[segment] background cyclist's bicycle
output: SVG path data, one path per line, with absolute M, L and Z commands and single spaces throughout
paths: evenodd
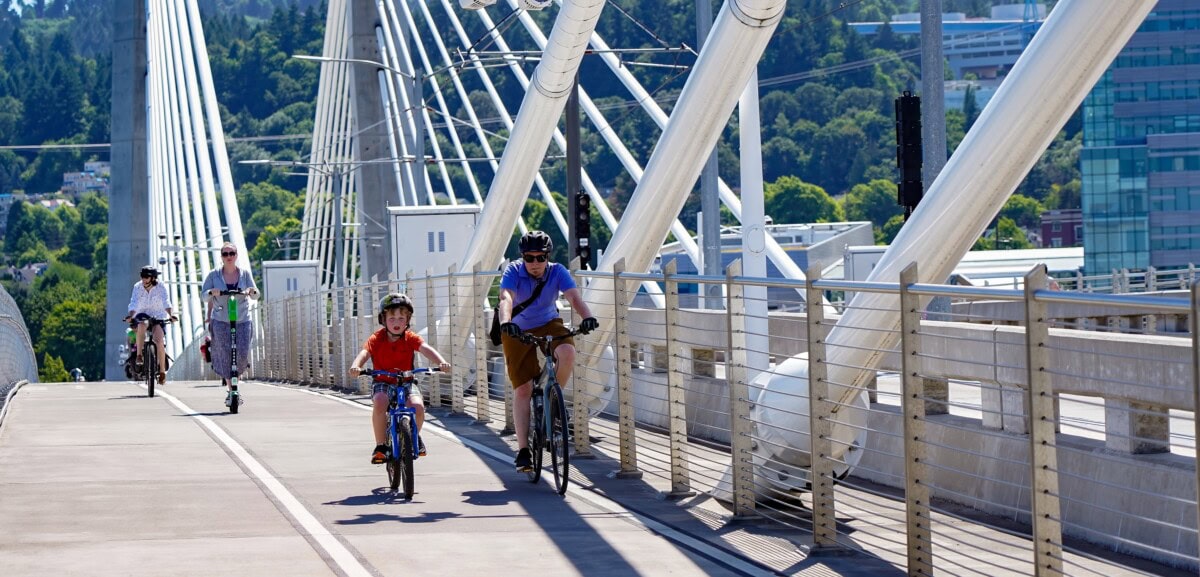
M 577 328 L 560 336 L 537 336 L 523 331 L 518 338 L 524 343 L 537 346 L 543 358 L 541 373 L 533 383 L 528 442 L 532 460 L 532 469 L 527 473 L 531 482 L 537 482 L 540 478 L 543 462 L 543 449 L 550 454 L 550 461 L 557 493 L 561 495 L 565 493 L 568 483 L 569 461 L 569 439 L 567 411 L 562 389 L 556 378 L 556 362 L 553 355 L 553 343 L 580 334 Z
M 154 341 L 153 336 L 154 328 L 158 326 L 162 327 L 165 335 L 166 325 L 171 322 L 171 318 L 161 319 L 155 318 L 143 313 L 132 318 L 126 317 L 126 321 L 130 323 L 128 334 L 129 348 L 125 362 L 125 372 L 128 378 L 133 381 L 145 381 L 148 397 L 155 397 L 156 384 L 160 384 L 159 380 L 160 372 L 164 374 L 169 365 L 161 368 L 158 365 L 157 345 Z M 136 327 L 140 323 L 146 324 L 144 341 L 142 345 L 142 357 L 143 361 L 140 365 L 136 362 L 135 351 Z

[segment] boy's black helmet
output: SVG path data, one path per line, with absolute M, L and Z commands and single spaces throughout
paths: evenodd
M 553 242 L 550 236 L 544 232 L 539 230 L 534 230 L 526 233 L 522 236 L 519 242 L 519 250 L 521 253 L 534 252 L 543 252 L 548 254 L 553 251 Z
M 148 265 L 141 268 L 140 275 L 143 278 L 148 277 L 156 279 L 159 275 L 159 272 L 157 268 L 151 265 Z
M 389 309 L 398 307 L 407 309 L 409 313 L 410 317 L 416 312 L 410 299 L 405 294 L 397 292 L 393 292 L 388 294 L 380 301 L 377 319 L 379 324 L 383 325 L 385 312 Z

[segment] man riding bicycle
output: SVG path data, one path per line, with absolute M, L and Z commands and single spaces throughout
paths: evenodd
M 177 319 L 172 313 L 172 304 L 166 288 L 158 282 L 159 270 L 151 265 L 142 267 L 140 274 L 140 281 L 134 284 L 125 322 L 137 322 L 137 336 L 135 341 L 136 363 L 139 367 L 143 364 L 142 349 L 148 319 L 164 320 L 168 318 L 173 321 Z M 164 344 L 164 329 L 161 324 L 155 323 L 152 335 L 156 345 L 158 366 L 160 369 L 159 382 L 165 384 L 166 372 L 166 350 Z
M 586 304 L 566 267 L 548 260 L 554 245 L 551 238 L 543 231 L 530 231 L 521 237 L 519 244 L 523 262 L 512 262 L 502 273 L 500 286 L 499 317 L 501 324 L 503 353 L 506 361 L 508 375 L 514 387 L 513 413 L 519 450 L 514 463 L 517 470 L 523 472 L 532 470 L 532 457 L 528 447 L 528 437 L 532 383 L 540 372 L 536 345 L 521 342 L 519 336 L 523 331 L 538 336 L 561 336 L 569 333 L 558 313 L 556 302 L 560 293 L 569 301 L 572 307 L 583 319 L 578 330 L 585 335 L 600 326 Z M 560 383 L 568 383 L 573 371 L 575 348 L 571 337 L 555 341 L 556 376 Z M 519 309 L 517 315 L 513 315 L 514 308 Z

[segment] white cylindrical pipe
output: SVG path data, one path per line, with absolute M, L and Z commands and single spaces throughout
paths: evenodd
M 866 280 L 896 282 L 902 269 L 915 262 L 918 266 L 920 282 L 944 282 L 1002 206 L 1153 7 L 1156 0 L 1132 0 L 1124 2 L 1092 2 L 1084 0 L 1064 0 L 1059 2 L 926 194 L 923 200 Z M 848 330 L 835 327 L 829 336 L 831 397 L 845 403 L 861 392 L 861 387 L 872 373 L 848 367 L 876 367 L 882 355 L 897 344 L 900 319 L 897 294 L 857 293 L 839 324 L 852 327 L 873 326 L 879 331 Z M 855 435 L 836 418 L 833 438 L 845 440 Z M 800 358 L 787 360 L 779 371 L 800 370 Z M 835 459 L 846 444 L 834 443 Z
M 459 265 L 459 271 L 470 272 L 477 263 L 489 269 L 500 261 L 507 244 L 499 240 L 509 238 L 543 160 L 553 131 L 561 116 L 580 61 L 604 4 L 603 0 L 576 0 L 565 2 L 557 18 L 546 49 L 534 73 L 531 87 L 526 93 L 496 174 L 493 180 L 477 228 Z
M 722 9 L 679 98 L 670 120 L 657 144 L 645 171 L 597 269 L 608 273 L 619 259 L 625 259 L 626 270 L 635 271 L 647 270 L 688 196 L 747 83 L 754 70 L 752 63 L 758 62 L 783 13 L 786 2 L 781 0 L 764 0 L 752 3 L 756 8 L 734 10 L 728 2 Z M 603 310 L 613 305 L 613 280 L 600 278 L 594 281 L 585 292 L 585 300 L 595 309 Z M 771 17 L 748 24 L 733 12 L 767 14 Z M 605 343 L 611 335 L 612 326 L 602 326 L 592 342 Z M 582 358 L 598 358 L 598 350 L 588 350 Z
M 739 101 L 740 175 L 742 208 L 742 266 L 743 276 L 767 278 L 767 268 L 765 254 L 765 204 L 763 186 L 758 82 L 757 71 L 751 75 Z M 747 380 L 752 382 L 759 373 L 768 369 L 769 361 L 768 290 L 766 286 L 746 286 L 744 290 L 746 316 Z

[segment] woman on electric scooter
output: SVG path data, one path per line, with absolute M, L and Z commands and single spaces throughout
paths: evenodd
M 238 298 L 239 317 L 236 328 L 238 356 L 238 373 L 242 373 L 248 365 L 250 347 L 253 336 L 253 325 L 243 311 L 247 311 L 246 298 L 256 299 L 260 296 L 250 271 L 237 266 L 237 247 L 232 243 L 226 242 L 221 249 L 222 266 L 208 274 L 201 289 L 206 295 L 211 290 L 219 291 L 241 289 L 246 295 L 210 296 L 208 300 L 208 332 L 212 339 L 209 348 L 213 370 L 221 377 L 227 391 L 226 403 L 230 400 L 231 356 L 230 326 L 227 306 L 230 298 Z

